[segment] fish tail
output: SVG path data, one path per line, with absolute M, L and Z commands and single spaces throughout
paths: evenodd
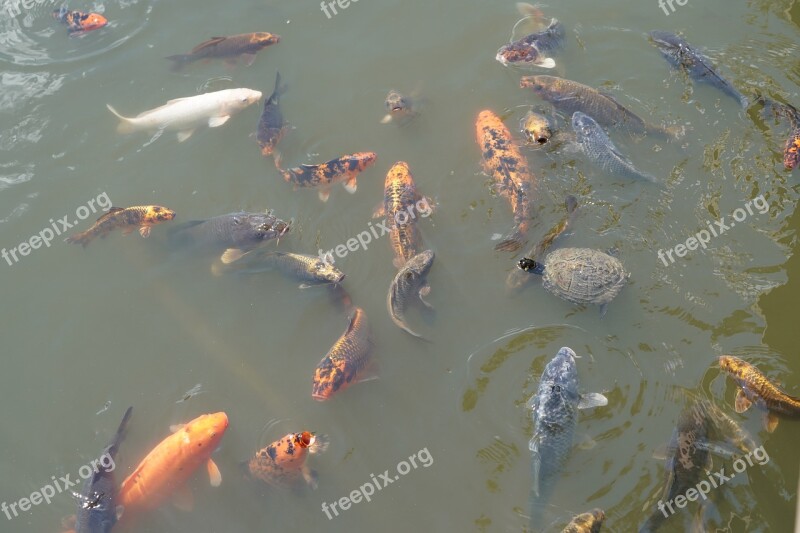
M 269 103 L 277 104 L 279 97 L 285 93 L 287 89 L 287 84 L 281 84 L 281 78 L 280 73 L 276 70 L 276 76 L 274 88 L 273 92 L 269 99 Z
M 127 431 L 127 425 L 132 413 L 132 405 L 126 411 L 116 433 L 105 449 L 105 453 L 110 455 L 112 458 L 116 453 L 120 444 L 124 438 Z
M 90 229 L 65 238 L 65 242 L 72 244 L 79 244 L 84 248 L 94 239 L 95 235 L 93 231 Z
M 109 104 L 107 104 L 107 109 L 115 115 L 120 121 L 120 122 L 117 128 L 118 133 L 124 134 L 134 131 L 134 127 L 132 123 L 130 118 L 125 117 L 120 114 Z
M 495 247 L 495 251 L 512 252 L 517 252 L 527 241 L 522 226 L 516 226 L 512 232 L 512 233 L 507 236 L 499 243 Z
M 183 54 L 179 54 L 166 57 L 165 59 L 172 61 L 172 63 L 170 67 L 170 71 L 175 72 L 179 71 L 187 64 L 191 61 L 192 57 L 191 55 Z

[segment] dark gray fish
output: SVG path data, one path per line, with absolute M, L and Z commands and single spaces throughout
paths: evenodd
M 268 213 L 256 213 L 238 212 L 218 216 L 207 220 L 190 221 L 174 228 L 170 234 L 170 240 L 173 245 L 203 249 L 226 249 L 221 258 L 222 262 L 226 264 L 237 260 L 242 257 L 245 253 L 270 240 L 279 238 L 291 229 L 288 223 Z
M 312 286 L 309 284 L 331 283 L 335 284 L 341 282 L 346 275 L 331 263 L 318 256 L 309 255 L 286 252 L 257 249 L 244 255 L 239 261 L 224 268 L 224 272 L 254 273 L 263 272 L 274 268 L 294 278 L 304 282 L 299 288 L 306 288 Z
M 430 287 L 427 283 L 426 277 L 434 261 L 434 251 L 426 250 L 408 260 L 393 279 L 387 297 L 387 308 L 392 319 L 396 325 L 410 334 L 419 338 L 423 338 L 408 327 L 405 321 L 405 310 L 411 298 L 418 297 L 423 304 L 430 308 L 431 306 L 423 298 L 430 293 Z
M 677 68 L 684 68 L 693 79 L 710 84 L 737 100 L 743 108 L 747 108 L 749 104 L 748 98 L 741 93 L 727 80 L 720 75 L 712 65 L 710 60 L 682 38 L 674 33 L 663 31 L 652 31 L 649 35 L 657 48 L 670 63 Z
M 285 93 L 287 87 L 281 84 L 281 79 L 278 71 L 276 75 L 274 90 L 270 97 L 265 102 L 264 107 L 257 126 L 257 140 L 260 147 L 262 155 L 266 157 L 273 155 L 276 167 L 280 169 L 280 155 L 276 149 L 277 145 L 283 136 L 287 126 L 284 120 L 279 103 L 280 96 Z
M 705 405 L 700 402 L 693 402 L 681 412 L 668 447 L 668 456 L 666 462 L 666 479 L 662 495 L 659 501 L 662 505 L 672 501 L 679 495 L 685 495 L 687 490 L 695 487 L 700 479 L 706 477 L 706 470 L 710 469 L 712 461 L 709 444 L 709 433 L 712 426 Z M 638 533 L 647 533 L 655 531 L 671 516 L 667 507 L 656 509 L 640 529 Z
M 560 47 L 563 43 L 565 35 L 564 26 L 554 17 L 546 29 L 528 35 L 501 47 L 497 52 L 496 60 L 505 66 L 512 65 L 536 66 L 549 69 L 555 67 L 555 62 L 552 58 L 544 56 L 544 52 L 551 51 Z
M 91 477 L 87 479 L 79 496 L 78 510 L 76 514 L 75 533 L 109 533 L 124 510 L 116 505 L 116 501 L 118 489 L 114 473 L 115 467 L 114 458 L 125 435 L 127 424 L 132 412 L 132 406 L 126 411 L 115 435 L 105 448 L 97 462 L 96 471 Z
M 539 516 L 541 509 L 547 502 L 554 487 L 555 482 L 571 451 L 578 414 L 578 410 L 588 408 L 607 405 L 608 399 L 600 393 L 592 393 L 581 395 L 578 391 L 578 378 L 574 351 L 568 347 L 562 347 L 556 355 L 546 366 L 542 374 L 537 392 L 530 400 L 528 404 L 531 409 L 534 426 L 534 433 L 529 445 L 532 457 L 531 518 L 532 527 L 541 527 Z
M 627 157 L 621 154 L 617 148 L 602 128 L 592 117 L 580 112 L 575 112 L 572 117 L 572 127 L 576 134 L 578 145 L 589 160 L 607 172 L 636 179 L 641 179 L 655 183 L 657 179 L 652 175 L 639 171 Z

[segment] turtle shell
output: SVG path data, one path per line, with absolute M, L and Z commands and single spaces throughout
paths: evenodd
M 628 280 L 630 274 L 624 270 L 622 263 L 617 259 L 601 251 L 587 248 L 562 248 L 554 251 L 548 255 L 545 261 L 543 283 L 544 288 L 556 295 L 572 303 L 605 305 L 616 297 Z

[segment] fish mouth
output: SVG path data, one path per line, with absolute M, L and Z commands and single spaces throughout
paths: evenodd
M 535 142 L 536 142 L 541 145 L 543 145 L 547 143 L 549 139 L 548 137 L 542 135 L 535 138 Z

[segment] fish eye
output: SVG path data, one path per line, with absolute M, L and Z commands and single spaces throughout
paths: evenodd
M 560 393 L 561 392 L 561 388 L 560 385 L 553 385 L 552 388 L 552 392 Z

